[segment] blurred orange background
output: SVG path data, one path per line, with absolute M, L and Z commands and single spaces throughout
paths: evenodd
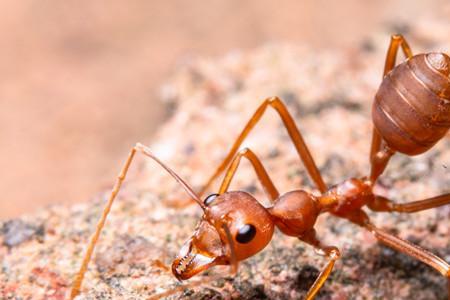
M 235 49 L 250 49 L 271 42 L 286 42 L 330 49 L 348 48 L 361 44 L 372 31 L 391 31 L 425 14 L 436 16 L 449 5 L 444 0 L 424 1 L 359 1 L 355 0 L 335 1 L 239 1 L 235 0 L 197 1 L 25 1 L 0 1 L 0 190 L 0 218 L 7 218 L 31 211 L 45 204 L 84 201 L 104 187 L 111 185 L 129 148 L 137 141 L 151 143 L 152 135 L 167 115 L 159 96 L 159 89 L 175 70 L 178 62 L 191 55 L 219 56 Z

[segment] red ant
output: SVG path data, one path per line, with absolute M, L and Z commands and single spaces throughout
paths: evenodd
M 318 253 L 328 258 L 328 262 L 306 295 L 306 299 L 313 299 L 330 274 L 336 261 L 341 256 L 338 247 L 323 245 L 314 230 L 316 218 L 324 212 L 348 220 L 368 230 L 382 243 L 398 251 L 414 257 L 435 269 L 447 278 L 450 291 L 450 265 L 439 257 L 413 244 L 374 226 L 362 208 L 366 206 L 373 211 L 411 213 L 450 204 L 450 193 L 404 204 L 399 204 L 373 193 L 373 188 L 392 156 L 397 152 L 409 155 L 415 155 L 425 152 L 444 137 L 450 126 L 450 57 L 443 53 L 413 54 L 405 39 L 400 35 L 392 35 L 386 59 L 383 80 L 375 98 L 372 115 L 374 126 L 370 156 L 371 168 L 369 176 L 360 178 L 351 178 L 331 187 L 326 185 L 293 119 L 279 98 L 267 98 L 256 111 L 239 136 L 224 160 L 200 191 L 196 193 L 178 175 L 151 153 L 148 148 L 140 144 L 133 147 L 116 183 L 89 245 L 81 267 L 72 287 L 71 299 L 79 294 L 82 281 L 96 243 L 112 204 L 136 152 L 140 152 L 156 161 L 181 184 L 190 197 L 196 201 L 203 211 L 203 215 L 193 235 L 184 245 L 172 264 L 172 272 L 177 279 L 185 280 L 216 265 L 230 265 L 233 273 L 237 271 L 239 262 L 261 251 L 271 240 L 275 226 L 285 234 L 299 239 L 315 248 Z M 262 116 L 267 108 L 271 107 L 278 112 L 301 159 L 321 195 L 312 194 L 302 190 L 296 190 L 280 195 L 261 162 L 250 149 L 239 150 L 240 145 Z M 265 208 L 251 195 L 242 191 L 228 191 L 229 186 L 243 156 L 249 160 L 272 203 L 271 207 Z M 215 179 L 228 168 L 218 193 L 210 195 L 202 201 L 201 197 Z M 407 59 L 396 67 L 395 60 L 400 46 Z

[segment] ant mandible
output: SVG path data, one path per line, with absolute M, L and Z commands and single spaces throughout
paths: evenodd
M 425 152 L 444 137 L 450 126 L 450 57 L 443 53 L 431 53 L 414 55 L 403 36 L 393 35 L 388 49 L 382 83 L 375 97 L 372 112 L 374 126 L 370 156 L 371 170 L 367 177 L 351 178 L 331 187 L 326 185 L 293 119 L 278 97 L 266 99 L 256 111 L 237 139 L 226 157 L 201 190 L 197 194 L 178 175 L 151 153 L 148 148 L 140 144 L 133 147 L 116 183 L 89 245 L 82 264 L 73 285 L 70 298 L 74 299 L 79 294 L 84 275 L 104 223 L 136 152 L 140 152 L 156 161 L 184 187 L 185 191 L 202 207 L 203 215 L 193 235 L 184 245 L 172 264 L 172 273 L 178 280 L 185 280 L 215 265 L 230 265 L 233 273 L 237 271 L 238 263 L 262 250 L 271 240 L 275 227 L 288 236 L 293 236 L 314 247 L 318 253 L 328 258 L 328 262 L 306 295 L 306 299 L 313 299 L 330 274 L 336 261 L 341 256 L 338 247 L 323 245 L 314 230 L 315 221 L 320 214 L 327 213 L 349 220 L 372 233 L 379 242 L 419 260 L 435 269 L 447 278 L 450 292 L 450 265 L 439 257 L 409 242 L 376 227 L 362 208 L 366 206 L 375 212 L 390 212 L 411 213 L 450 204 L 450 193 L 404 204 L 398 204 L 387 198 L 373 194 L 373 188 L 392 156 L 398 152 L 408 155 L 415 155 Z M 263 115 L 267 107 L 272 107 L 279 114 L 302 161 L 321 195 L 317 195 L 301 190 L 296 190 L 280 195 L 258 157 L 248 148 L 239 151 L 240 145 Z M 264 207 L 251 195 L 242 191 L 227 190 L 243 156 L 250 161 L 271 202 L 272 207 Z M 201 198 L 212 183 L 228 167 L 218 193 L 210 195 L 203 202 Z M 400 46 L 407 59 L 395 67 L 396 57 Z

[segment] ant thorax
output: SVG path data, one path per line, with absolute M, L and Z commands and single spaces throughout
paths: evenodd
M 291 236 L 299 237 L 312 229 L 321 210 L 320 205 L 316 197 L 306 191 L 296 190 L 281 195 L 275 202 L 274 206 L 268 209 L 273 218 L 276 225 L 284 234 Z
M 339 215 L 343 214 L 347 214 L 360 209 L 364 206 L 373 201 L 375 196 L 372 191 L 372 183 L 364 177 L 365 178 L 351 178 L 331 187 L 323 196 L 319 198 L 319 202 L 322 203 L 323 209 Z

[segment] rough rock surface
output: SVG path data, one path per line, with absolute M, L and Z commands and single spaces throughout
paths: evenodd
M 379 82 L 390 33 L 373 35 L 364 45 L 338 52 L 312 51 L 306 47 L 287 45 L 271 45 L 246 53 L 234 52 L 221 59 L 196 59 L 186 62 L 163 89 L 163 97 L 173 114 L 150 146 L 156 153 L 194 187 L 198 188 L 213 171 L 251 115 L 265 97 L 277 95 L 283 99 L 294 116 L 327 183 L 331 185 L 349 177 L 367 175 L 369 168 L 368 157 L 371 127 L 370 106 Z M 304 295 L 326 262 L 308 246 L 277 231 L 273 240 L 264 251 L 242 263 L 236 277 L 229 276 L 227 268 L 217 268 L 191 279 L 191 287 L 184 289 L 156 260 L 168 265 L 182 244 L 192 232 L 200 215 L 200 209 L 194 205 L 181 209 L 171 208 L 168 200 L 185 198 L 179 186 L 156 165 L 139 157 L 113 208 L 89 268 L 80 299 L 148 299 L 174 289 L 178 292 L 170 296 L 175 299 L 298 299 Z M 88 241 L 110 191 L 106 189 L 89 202 L 71 207 L 54 206 L 16 220 L 0 223 L 0 299 L 65 299 Z M 446 280 L 426 265 L 378 244 L 371 234 L 333 216 L 323 215 L 318 219 L 317 232 L 324 241 L 341 249 L 342 257 L 317 298 L 324 299 L 447 299 Z M 377 192 L 399 202 L 406 202 L 447 192 L 450 180 L 450 142 L 448 136 L 430 151 L 414 158 L 399 155 L 393 159 L 377 187 Z M 260 157 L 281 192 L 299 188 L 310 190 L 314 188 L 297 156 L 284 128 L 275 113 L 269 111 L 245 143 Z M 449 235 L 450 209 L 449 205 L 411 215 L 370 213 L 375 224 L 428 249 L 450 262 L 450 240 Z M 436 43 L 449 35 L 448 28 L 424 22 L 409 30 L 408 39 L 414 50 L 449 49 L 448 45 Z M 244 163 L 232 184 L 232 189 L 242 189 L 250 192 L 267 204 L 265 197 L 249 165 Z M 431 36 L 423 34 L 428 26 L 436 28 Z M 211 279 L 214 274 L 222 274 L 221 279 Z

